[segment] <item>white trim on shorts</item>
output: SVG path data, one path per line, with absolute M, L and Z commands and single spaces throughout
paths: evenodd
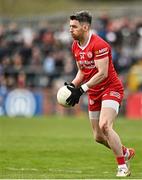
M 102 103 L 102 107 L 105 107 L 114 109 L 118 115 L 119 109 L 119 103 L 117 101 L 113 100 L 103 100 Z
M 119 103 L 117 101 L 113 100 L 103 100 L 102 103 L 102 107 L 112 108 L 116 111 L 117 115 L 119 111 Z M 92 119 L 99 120 L 100 112 L 101 111 L 89 111 L 89 119 Z
M 99 120 L 100 112 L 101 111 L 89 111 L 89 119 L 94 120 Z

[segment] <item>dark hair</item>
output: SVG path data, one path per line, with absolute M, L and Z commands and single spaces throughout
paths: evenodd
M 92 17 L 88 11 L 82 11 L 78 12 L 70 16 L 70 20 L 76 20 L 80 22 L 81 23 L 82 22 L 86 22 L 90 24 L 91 26 L 92 18 Z

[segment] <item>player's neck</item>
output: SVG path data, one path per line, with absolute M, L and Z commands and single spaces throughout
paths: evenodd
M 85 46 L 89 39 L 90 33 L 88 32 L 85 34 L 84 35 L 79 41 L 79 45 L 81 46 Z

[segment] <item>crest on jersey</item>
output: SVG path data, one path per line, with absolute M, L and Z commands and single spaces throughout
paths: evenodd
M 84 59 L 85 57 L 85 52 L 80 52 L 80 59 Z
M 92 52 L 90 50 L 87 54 L 88 59 L 89 58 L 92 58 L 93 56 Z

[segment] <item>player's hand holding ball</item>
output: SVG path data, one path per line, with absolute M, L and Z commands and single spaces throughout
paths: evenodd
M 67 102 L 67 99 L 70 97 L 71 93 L 71 91 L 67 88 L 70 87 L 75 88 L 75 85 L 74 84 L 65 82 L 64 84 L 65 85 L 60 88 L 59 89 L 57 93 L 57 99 L 58 103 L 64 107 L 68 108 L 69 107 L 74 106 L 72 104 Z
M 74 106 L 74 105 L 79 103 L 79 98 L 80 100 L 81 95 L 89 89 L 87 85 L 85 84 L 83 84 L 83 85 L 79 87 L 74 87 L 76 86 L 72 83 L 69 83 L 69 84 L 65 82 L 65 84 L 70 91 L 71 91 L 71 95 L 68 97 L 66 101 L 68 105 Z
M 68 97 L 66 101 L 67 103 L 68 104 L 72 106 L 74 106 L 74 105 L 79 103 L 80 96 L 85 92 L 83 90 L 80 86 L 80 88 L 75 88 L 71 86 L 67 86 L 67 88 L 71 91 L 71 95 Z
M 79 100 L 82 94 L 88 90 L 88 88 L 86 84 L 85 84 L 80 87 L 77 87 L 77 89 L 73 83 L 69 83 L 65 82 L 63 87 L 60 88 L 57 93 L 57 100 L 59 104 L 65 107 L 69 107 L 74 106 L 74 105 L 79 103 Z

